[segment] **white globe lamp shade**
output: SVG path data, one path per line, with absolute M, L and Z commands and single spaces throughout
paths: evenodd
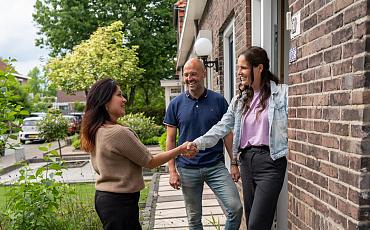
M 201 38 L 197 39 L 194 45 L 195 51 L 195 52 L 197 55 L 198 56 L 209 56 L 212 52 L 212 44 L 210 40 L 206 38 Z

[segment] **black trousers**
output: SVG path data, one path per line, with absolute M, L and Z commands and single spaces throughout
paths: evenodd
M 250 147 L 242 151 L 240 158 L 240 169 L 242 181 L 245 216 L 248 230 L 271 230 L 271 228 L 279 196 L 284 180 L 287 163 L 286 156 L 273 161 L 270 156 L 269 147 L 265 146 L 263 147 Z
M 95 208 L 105 230 L 141 230 L 139 219 L 139 210 L 138 203 L 140 195 L 140 192 L 132 193 L 115 193 L 99 191 L 96 191 L 95 196 Z

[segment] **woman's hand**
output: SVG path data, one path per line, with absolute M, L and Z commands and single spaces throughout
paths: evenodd
M 194 157 L 198 152 L 198 150 L 195 144 L 191 142 L 188 142 L 188 141 L 184 143 L 180 146 L 181 155 L 185 157 L 190 158 Z

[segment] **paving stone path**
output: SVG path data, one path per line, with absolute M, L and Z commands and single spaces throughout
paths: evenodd
M 157 200 L 155 206 L 155 215 L 153 229 L 188 229 L 188 222 L 186 216 L 185 206 L 181 190 L 175 190 L 168 184 L 169 176 L 167 175 L 160 175 L 158 186 L 158 195 Z M 219 221 L 221 229 L 222 229 L 225 223 L 225 216 L 215 196 L 209 187 L 205 184 L 203 194 L 203 199 L 202 203 L 203 207 L 203 215 L 202 222 L 205 229 L 218 229 L 211 223 L 212 217 L 217 221 L 215 222 Z

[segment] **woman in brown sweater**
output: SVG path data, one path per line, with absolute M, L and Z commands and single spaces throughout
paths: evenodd
M 138 203 L 140 194 L 140 190 L 144 188 L 144 182 L 142 174 L 142 167 L 153 168 L 163 164 L 181 154 L 185 155 L 190 157 L 196 153 L 195 149 L 189 150 L 186 149 L 187 143 L 169 151 L 152 156 L 147 149 L 140 141 L 136 135 L 131 129 L 117 124 L 117 119 L 125 114 L 125 105 L 127 101 L 122 95 L 122 91 L 115 81 L 109 79 L 105 79 L 97 82 L 93 85 L 88 93 L 84 117 L 82 122 L 81 139 L 81 147 L 86 151 L 91 153 L 91 160 L 94 169 L 97 173 L 95 203 L 95 208 L 101 221 L 105 229 L 112 229 L 116 230 L 127 229 L 133 230 L 141 228 L 139 221 L 139 212 Z

